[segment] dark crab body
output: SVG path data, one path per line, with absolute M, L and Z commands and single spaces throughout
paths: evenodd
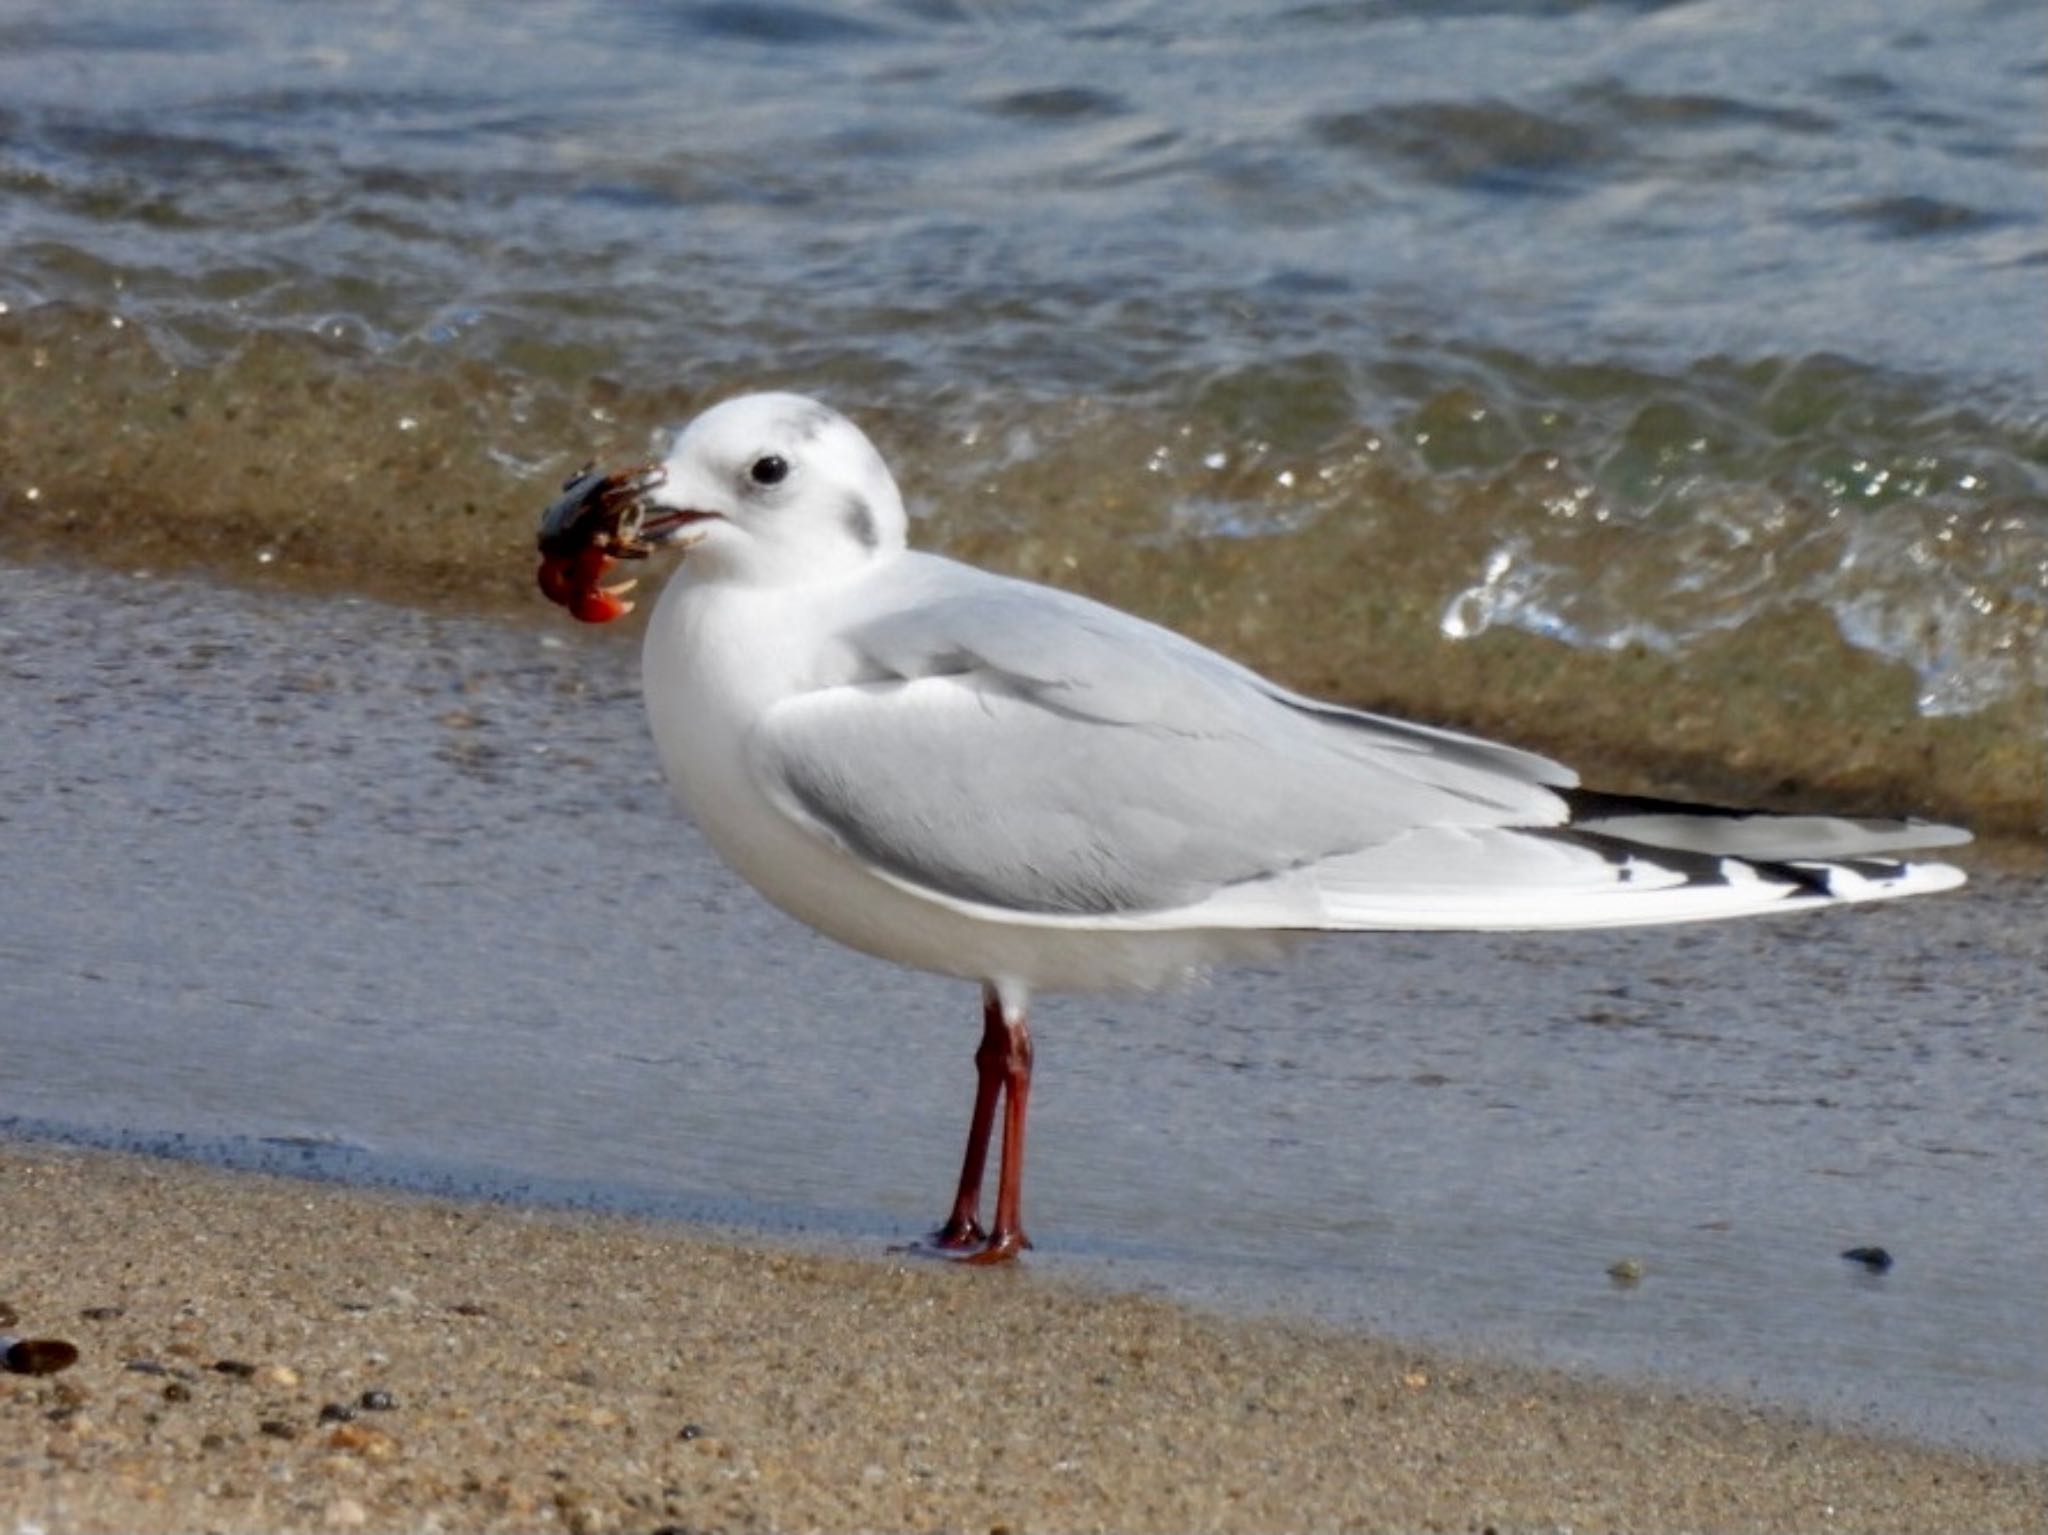
M 646 494 L 664 482 L 665 472 L 657 465 L 638 465 L 606 475 L 588 466 L 563 483 L 562 493 L 544 512 L 540 527 L 538 585 L 546 596 L 586 623 L 608 622 L 632 611 L 626 596 L 635 583 L 630 580 L 606 586 L 600 580 L 617 559 L 645 559 L 657 545 L 645 539 Z

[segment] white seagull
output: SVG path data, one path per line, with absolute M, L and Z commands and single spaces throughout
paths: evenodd
M 933 1243 L 972 1262 L 1003 1262 L 1029 1245 L 1019 1216 L 1032 1050 L 1026 1008 L 1035 991 L 1149 989 L 1311 931 L 1607 928 L 1793 911 L 1949 889 L 1963 882 L 1958 869 L 1889 855 L 1968 841 L 1968 832 L 1927 822 L 1767 814 L 1592 793 L 1563 765 L 1513 747 L 1302 697 L 1175 633 L 1092 600 L 908 549 L 902 496 L 881 456 L 855 424 L 814 400 L 779 392 L 730 399 L 692 421 L 658 470 L 602 482 L 632 507 L 630 537 L 603 547 L 634 554 L 665 545 L 688 550 L 644 636 L 644 694 L 663 769 L 676 796 L 720 854 L 776 906 L 853 948 L 983 985 L 978 1085 L 956 1199 Z M 558 556 L 543 563 L 543 586 L 586 619 L 625 610 L 589 573 L 610 562 L 586 551 L 572 579 Z M 1002 1165 L 992 1228 L 980 1224 L 982 1174 L 997 1107 L 1004 1106 Z

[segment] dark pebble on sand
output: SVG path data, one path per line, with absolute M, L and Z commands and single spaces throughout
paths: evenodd
M 288 1440 L 297 1439 L 299 1432 L 298 1428 L 289 1422 L 277 1419 L 267 1419 L 259 1422 L 259 1430 L 264 1436 Z
M 329 1402 L 320 1408 L 319 1421 L 324 1423 L 353 1421 L 357 1415 L 356 1409 L 349 1405 L 337 1402 Z
M 1872 1273 L 1884 1273 L 1892 1267 L 1894 1260 L 1887 1250 L 1881 1247 L 1871 1246 L 1853 1248 L 1843 1252 L 1840 1257 L 1861 1264 Z
M 359 1399 L 360 1407 L 368 1411 L 390 1411 L 396 1409 L 397 1402 L 390 1392 L 383 1390 L 370 1390 L 362 1393 Z
M 55 1339 L 17 1339 L 9 1341 L 0 1361 L 7 1372 L 26 1375 L 50 1375 L 71 1367 L 79 1358 L 78 1348 L 67 1341 Z
M 700 1426 L 694 1423 L 686 1423 L 681 1429 L 678 1437 L 684 1441 L 692 1441 L 702 1436 L 704 1431 Z
M 134 1359 L 126 1362 L 124 1367 L 128 1372 L 154 1376 L 166 1376 L 170 1373 L 168 1368 L 157 1361 L 145 1359 Z
M 125 1308 L 117 1305 L 101 1305 L 83 1308 L 80 1313 L 81 1318 L 90 1321 L 99 1322 L 117 1319 L 125 1315 Z
M 164 1386 L 161 1394 L 164 1400 L 171 1402 L 181 1402 L 190 1401 L 192 1394 L 190 1388 L 183 1383 L 174 1380 Z
M 0 1300 L 0 1327 L 12 1326 L 19 1321 L 19 1313 L 12 1304 Z
M 216 1361 L 212 1367 L 215 1372 L 238 1379 L 251 1379 L 256 1373 L 256 1366 L 247 1362 L 230 1359 L 222 1359 Z

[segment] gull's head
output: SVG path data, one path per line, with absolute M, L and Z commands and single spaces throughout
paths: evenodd
M 795 583 L 846 576 L 905 547 L 906 518 L 900 494 L 881 455 L 853 423 L 817 401 L 789 393 L 763 393 L 727 400 L 695 418 L 675 441 L 665 462 L 663 481 L 646 499 L 657 542 L 689 548 L 688 565 L 701 579 L 735 579 L 757 584 Z

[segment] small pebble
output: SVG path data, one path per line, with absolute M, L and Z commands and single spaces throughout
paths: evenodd
M 250 1379 L 257 1373 L 256 1366 L 247 1362 L 230 1359 L 221 1359 L 216 1361 L 212 1367 L 215 1372 L 238 1379 Z
M 354 1420 L 357 1415 L 356 1409 L 349 1405 L 337 1402 L 328 1402 L 320 1408 L 319 1418 L 321 1422 L 348 1422 Z
M 7 1327 L 16 1324 L 19 1319 L 18 1311 L 12 1304 L 0 1300 L 0 1327 Z
M 369 1390 L 362 1393 L 359 1399 L 359 1406 L 365 1410 L 381 1412 L 395 1410 L 397 1403 L 391 1393 L 384 1390 Z
M 391 1435 L 377 1429 L 357 1424 L 345 1424 L 333 1429 L 326 1442 L 329 1448 L 358 1455 L 366 1459 L 385 1460 L 394 1457 L 399 1449 L 399 1442 Z
M 28 1375 L 50 1375 L 71 1367 L 79 1359 L 79 1352 L 75 1345 L 60 1339 L 22 1339 L 0 1335 L 0 1364 L 9 1373 Z
M 164 1386 L 161 1394 L 164 1400 L 171 1402 L 185 1402 L 190 1400 L 192 1395 L 189 1387 L 178 1381 L 171 1381 Z
M 1892 1267 L 1894 1260 L 1885 1248 L 1874 1246 L 1852 1248 L 1841 1253 L 1842 1258 L 1860 1264 L 1873 1273 L 1884 1273 Z
M 126 1362 L 124 1368 L 130 1372 L 154 1376 L 165 1376 L 169 1374 L 168 1368 L 157 1361 L 145 1359 L 134 1359 Z
M 1606 1270 L 1608 1277 L 1618 1286 L 1626 1288 L 1635 1286 L 1642 1280 L 1644 1270 L 1640 1261 L 1632 1258 L 1625 1258 L 1610 1264 Z
M 700 1426 L 694 1423 L 687 1423 L 680 1429 L 679 1438 L 684 1441 L 692 1441 L 702 1436 L 704 1431 Z
M 82 1308 L 80 1315 L 83 1319 L 96 1322 L 117 1319 L 125 1315 L 125 1308 L 117 1305 L 102 1305 Z
M 301 1382 L 300 1372 L 289 1366 L 279 1365 L 271 1368 L 264 1376 L 267 1383 L 286 1389 L 296 1388 Z
M 287 1421 L 276 1419 L 265 1419 L 258 1424 L 260 1432 L 269 1437 L 288 1440 L 297 1439 L 299 1432 L 298 1427 Z

